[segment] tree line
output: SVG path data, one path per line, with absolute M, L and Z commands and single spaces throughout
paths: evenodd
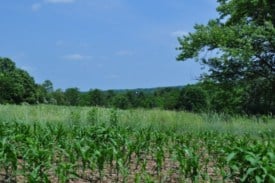
M 183 87 L 171 87 L 151 89 L 125 90 L 110 90 L 104 91 L 97 89 L 92 89 L 86 92 L 82 92 L 77 88 L 68 88 L 64 90 L 60 89 L 54 89 L 53 83 L 49 80 L 45 80 L 42 84 L 36 84 L 34 78 L 30 76 L 28 72 L 16 67 L 15 62 L 8 58 L 0 58 L 0 104 L 20 104 L 24 103 L 33 104 L 52 104 L 59 105 L 82 106 L 91 106 L 112 107 L 124 109 L 135 108 L 159 108 L 175 110 L 174 109 L 180 110 L 183 109 L 193 111 L 199 111 L 204 109 L 202 108 L 207 108 L 207 97 L 205 91 L 196 85 Z
M 40 84 L 35 83 L 34 78 L 30 76 L 27 71 L 17 68 L 15 63 L 10 58 L 0 58 L 0 104 L 20 104 L 24 103 L 33 104 L 50 104 L 57 105 L 80 106 L 88 106 L 111 107 L 123 109 L 144 108 L 148 109 L 157 108 L 168 110 L 182 110 L 196 112 L 209 112 L 209 111 L 226 113 L 253 114 L 263 114 L 274 113 L 275 106 L 273 102 L 271 107 L 269 101 L 261 100 L 257 100 L 256 105 L 254 97 L 252 102 L 247 99 L 248 94 L 244 90 L 236 88 L 232 90 L 214 82 L 206 81 L 198 82 L 197 84 L 174 87 L 167 87 L 147 89 L 125 90 L 108 90 L 104 91 L 99 89 L 92 89 L 86 92 L 81 91 L 77 88 L 68 88 L 64 90 L 60 89 L 54 89 L 53 83 L 49 80 L 46 80 Z M 259 97 L 262 97 L 262 92 L 258 93 Z
M 88 106 L 113 107 L 123 109 L 144 108 L 148 109 L 157 108 L 168 110 L 199 112 L 212 112 L 232 114 L 275 114 L 275 101 L 270 101 L 270 98 L 266 97 L 266 91 L 255 91 L 252 96 L 251 93 L 242 89 L 242 85 L 233 89 L 217 83 L 208 81 L 204 81 L 191 85 L 187 85 L 179 87 L 167 87 L 147 89 L 119 90 L 108 90 L 104 91 L 99 89 L 92 89 L 87 92 L 82 92 L 77 88 L 69 88 L 64 91 L 60 89 L 54 90 L 48 79 L 39 87 L 43 88 L 43 95 L 40 95 L 40 103 L 47 103 L 59 105 Z

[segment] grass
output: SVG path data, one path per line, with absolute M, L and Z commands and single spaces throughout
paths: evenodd
M 145 109 L 133 109 L 129 110 L 115 110 L 118 120 L 120 126 L 131 126 L 137 128 L 141 128 L 152 127 L 160 129 L 174 128 L 178 134 L 187 131 L 205 131 L 212 130 L 222 132 L 228 132 L 238 134 L 256 134 L 259 132 L 275 132 L 275 119 L 270 117 L 265 122 L 259 121 L 254 117 L 229 116 L 222 114 L 213 113 L 209 114 L 205 113 L 201 114 L 197 114 L 188 112 L 184 112 L 166 111 L 158 109 L 147 110 Z M 93 107 L 72 107 L 64 106 L 42 105 L 29 106 L 27 105 L 20 106 L 12 105 L 0 105 L 0 120 L 7 122 L 15 122 L 34 123 L 38 122 L 42 123 L 59 123 L 68 124 L 73 120 L 77 121 L 81 124 L 91 123 L 91 119 L 94 123 L 103 124 L 109 124 L 111 120 L 110 114 L 112 109 Z

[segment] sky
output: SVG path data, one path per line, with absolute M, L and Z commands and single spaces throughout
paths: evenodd
M 113 89 L 127 89 L 185 85 L 195 83 L 203 71 L 203 66 L 192 60 L 181 62 L 175 60 L 179 53 L 176 49 L 179 45 L 177 38 L 192 32 L 194 24 L 206 24 L 209 20 L 218 16 L 216 9 L 216 0 L 2 0 L 0 6 L 0 57 L 7 57 L 13 60 L 19 68 L 26 70 L 39 84 L 46 80 L 52 81 L 55 89 L 59 88 L 64 89 L 77 86 L 82 92 L 97 88 L 102 90 Z

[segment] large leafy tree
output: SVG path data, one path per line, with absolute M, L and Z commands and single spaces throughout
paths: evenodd
M 244 106 L 244 110 L 248 110 L 255 112 L 270 112 L 274 110 L 275 102 L 275 11 L 275 0 L 217 0 L 219 4 L 217 8 L 219 15 L 217 19 L 210 20 L 207 25 L 194 25 L 195 31 L 179 39 L 180 47 L 178 48 L 181 52 L 178 56 L 177 60 L 187 60 L 191 58 L 196 58 L 196 60 L 208 66 L 209 71 L 203 78 L 220 85 L 226 91 L 242 91 L 242 101 L 240 101 Z M 254 111 L 250 107 L 254 105 L 259 107 Z
M 21 69 L 17 68 L 14 62 L 8 58 L 1 58 L 0 56 L 0 103 L 12 103 L 19 104 L 23 102 L 34 103 L 36 102 L 37 98 L 36 91 L 36 87 L 37 87 L 33 78 L 25 71 Z

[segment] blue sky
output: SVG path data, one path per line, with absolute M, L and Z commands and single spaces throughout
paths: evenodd
M 179 52 L 175 49 L 178 45 L 177 37 L 192 31 L 195 23 L 205 24 L 211 18 L 217 17 L 215 0 L 23 0 L 7 0 L 1 1 L 0 10 L 1 33 L 0 40 L 0 56 L 10 58 L 16 62 L 17 66 L 28 71 L 35 79 L 38 84 L 48 79 L 53 82 L 55 89 L 60 88 L 78 87 L 82 92 L 91 89 L 126 89 L 184 85 L 190 83 L 194 83 L 202 71 L 202 66 L 192 61 L 184 62 L 177 62 L 175 58 Z

